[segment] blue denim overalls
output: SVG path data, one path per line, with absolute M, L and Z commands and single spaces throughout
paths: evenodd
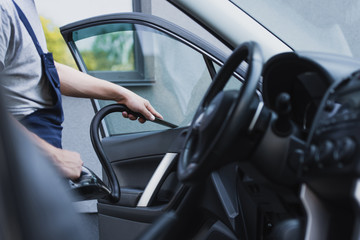
M 55 67 L 53 58 L 52 53 L 44 53 L 39 43 L 31 26 L 26 17 L 22 11 L 17 4 L 13 1 L 16 8 L 19 16 L 21 20 L 25 26 L 32 39 L 41 58 L 43 69 L 43 73 L 45 77 L 50 83 L 50 89 L 51 95 L 53 99 L 53 106 L 50 108 L 40 109 L 29 115 L 23 118 L 20 122 L 30 131 L 36 134 L 43 139 L 54 146 L 60 148 L 62 147 L 61 143 L 62 129 L 61 125 L 64 119 L 62 107 L 60 87 L 60 83 L 56 68 Z

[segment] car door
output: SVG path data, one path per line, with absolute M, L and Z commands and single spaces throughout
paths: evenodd
M 121 188 L 121 199 L 116 203 L 102 200 L 98 204 L 100 239 L 113 239 L 116 235 L 124 239 L 134 239 L 162 213 L 174 207 L 176 202 L 181 199 L 184 188 L 177 180 L 175 172 L 176 162 L 184 134 L 202 97 L 225 58 L 224 54 L 197 37 L 171 23 L 156 17 L 139 13 L 120 13 L 91 18 L 64 26 L 60 30 L 72 53 L 80 70 L 96 77 L 124 86 L 150 101 L 153 106 L 163 115 L 164 119 L 174 124 L 177 128 L 171 128 L 148 121 L 144 124 L 123 119 L 120 113 L 113 113 L 105 118 L 101 126 L 102 147 L 113 168 Z M 94 112 L 114 102 L 93 99 Z M 236 79 L 233 88 L 242 84 Z

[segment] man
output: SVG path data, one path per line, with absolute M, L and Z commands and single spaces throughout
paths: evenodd
M 134 93 L 120 86 L 91 76 L 59 63 L 53 63 L 51 54 L 47 54 L 45 38 L 33 0 L 0 0 L 0 17 L 1 21 L 0 30 L 0 58 L 1 84 L 4 88 L 7 97 L 5 103 L 13 117 L 24 125 L 38 146 L 49 156 L 64 175 L 71 179 L 79 178 L 83 161 L 78 153 L 65 150 L 61 148 L 61 124 L 63 119 L 60 94 L 76 97 L 112 100 L 124 104 L 133 111 L 141 113 L 147 119 L 137 119 L 142 123 L 148 119 L 153 121 L 155 117 L 163 118 L 151 105 L 148 101 Z M 135 116 L 123 112 L 123 116 L 136 121 Z

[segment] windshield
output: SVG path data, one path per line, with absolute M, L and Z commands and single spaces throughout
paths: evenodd
M 297 51 L 316 51 L 333 53 L 360 58 L 360 1 L 356 0 L 304 0 L 302 1 L 296 0 L 230 0 L 235 4 L 255 19 L 292 48 Z

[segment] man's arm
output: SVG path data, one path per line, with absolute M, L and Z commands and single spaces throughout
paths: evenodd
M 60 78 L 61 94 L 69 96 L 87 98 L 91 98 L 107 100 L 113 100 L 119 103 L 124 104 L 130 109 L 135 112 L 139 112 L 147 118 L 138 120 L 143 123 L 146 119 L 150 120 L 154 120 L 154 116 L 161 118 L 163 117 L 151 106 L 150 102 L 129 90 L 120 86 L 107 81 L 96 78 L 60 63 L 55 63 Z M 123 117 L 128 117 L 133 121 L 137 117 L 123 113 Z
M 79 153 L 57 148 L 53 146 L 35 134 L 26 129 L 23 125 L 14 118 L 13 119 L 19 127 L 21 129 L 31 138 L 39 149 L 53 161 L 54 165 L 58 167 L 58 168 L 64 176 L 73 180 L 74 180 L 80 177 L 83 161 L 82 161 Z
M 119 103 L 124 104 L 133 111 L 141 113 L 146 119 L 139 118 L 139 122 L 143 123 L 147 120 L 154 120 L 155 117 L 163 118 L 151 105 L 147 100 L 127 89 L 107 81 L 99 79 L 62 64 L 54 62 L 60 79 L 60 89 L 62 94 L 67 96 L 108 100 L 113 100 Z M 37 142 L 44 151 L 48 153 L 54 161 L 55 165 L 59 166 L 64 175 L 72 179 L 76 179 L 79 175 L 81 171 L 82 161 L 79 154 L 61 149 L 56 148 L 46 142 L 34 134 Z M 138 118 L 136 117 L 123 111 L 123 116 L 132 120 L 136 120 Z

